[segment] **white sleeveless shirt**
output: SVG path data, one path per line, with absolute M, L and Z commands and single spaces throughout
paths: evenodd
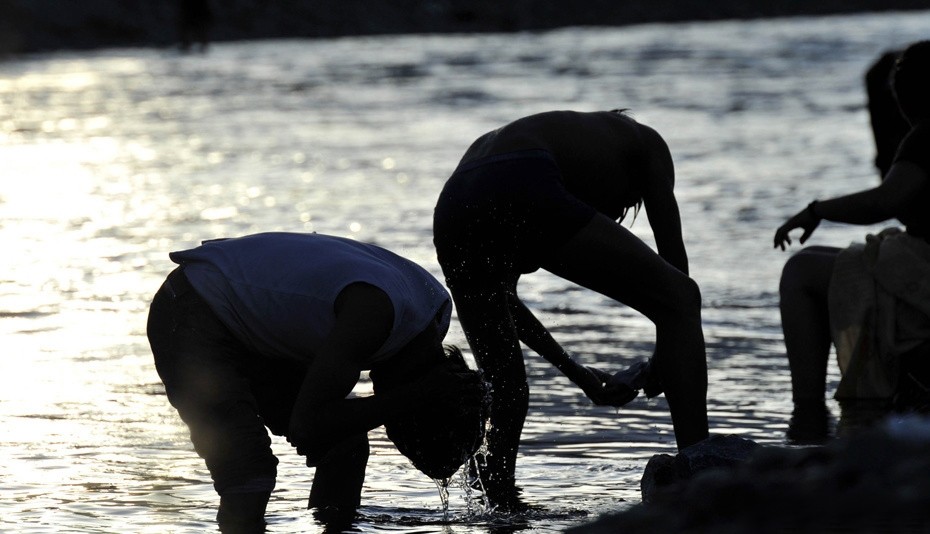
M 394 322 L 387 341 L 364 363 L 368 367 L 393 355 L 424 330 L 439 313 L 439 335 L 444 338 L 451 319 L 451 299 L 442 284 L 422 267 L 383 248 L 343 238 L 318 234 L 278 233 L 264 233 L 236 238 L 208 241 L 197 248 L 170 253 L 170 259 L 181 265 L 192 286 L 236 337 L 258 354 L 309 361 L 332 330 L 335 320 L 334 306 L 337 296 L 347 286 L 355 282 L 368 283 L 384 291 L 394 306 Z

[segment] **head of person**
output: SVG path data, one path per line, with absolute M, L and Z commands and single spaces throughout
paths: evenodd
M 483 444 L 489 409 L 489 396 L 486 391 L 481 397 L 464 399 L 441 395 L 420 404 L 402 417 L 385 424 L 386 434 L 398 449 L 419 470 L 431 478 L 440 480 L 450 478 Z M 444 376 L 467 383 L 484 385 L 479 372 L 469 368 L 458 348 L 449 346 L 444 348 L 439 345 L 441 359 L 430 359 L 428 364 L 416 369 L 403 366 L 382 366 L 370 372 L 375 396 L 393 389 L 415 385 L 417 379 L 434 370 L 450 371 Z M 417 350 L 409 347 L 404 350 Z
M 898 59 L 893 74 L 893 89 L 900 109 L 903 115 L 913 124 L 930 120 L 930 41 L 920 41 L 909 46 L 904 50 Z

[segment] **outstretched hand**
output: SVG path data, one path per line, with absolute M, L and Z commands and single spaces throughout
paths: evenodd
M 774 238 L 774 248 L 786 249 L 786 244 L 791 244 L 791 240 L 789 236 L 790 231 L 800 228 L 804 230 L 799 241 L 803 245 L 818 226 L 821 219 L 815 215 L 810 205 L 803 210 L 792 217 L 776 230 Z

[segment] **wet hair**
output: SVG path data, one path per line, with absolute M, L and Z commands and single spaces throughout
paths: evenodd
M 621 222 L 625 219 L 631 208 L 633 209 L 633 219 L 631 222 L 631 226 L 636 219 L 641 208 L 643 204 L 643 202 L 641 195 L 634 205 L 628 207 L 624 207 L 617 221 L 617 222 Z
M 483 399 L 467 404 L 451 399 L 424 403 L 401 418 L 384 425 L 388 437 L 402 454 L 409 459 L 416 468 L 431 478 L 441 480 L 450 478 L 483 444 L 489 409 L 490 395 L 485 395 Z M 469 368 L 460 350 L 453 346 L 445 346 L 445 360 L 438 365 L 449 365 L 455 373 L 463 376 L 463 380 L 480 380 L 480 373 Z M 375 395 L 395 385 L 372 376 Z
M 920 41 L 908 46 L 897 60 L 893 76 L 893 88 L 900 110 L 911 123 L 930 119 L 930 41 Z

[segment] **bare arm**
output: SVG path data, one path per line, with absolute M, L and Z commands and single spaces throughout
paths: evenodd
M 576 364 L 568 353 L 558 344 L 545 327 L 538 320 L 514 292 L 508 296 L 508 302 L 511 313 L 516 325 L 520 340 L 563 373 Z
M 908 161 L 899 161 L 892 166 L 882 183 L 874 188 L 814 203 L 795 215 L 777 229 L 774 240 L 774 246 L 785 249 L 785 245 L 792 243 L 788 233 L 796 229 L 804 229 L 799 242 L 804 244 L 816 228 L 821 219 L 850 224 L 864 225 L 873 224 L 893 218 L 904 209 L 911 200 L 930 178 L 922 168 Z
M 865 225 L 881 222 L 895 217 L 919 191 L 928 179 L 926 173 L 916 164 L 906 161 L 900 161 L 891 167 L 886 177 L 878 187 L 839 197 L 818 202 L 816 206 L 816 214 L 822 219 L 843 223 Z
M 332 331 L 308 368 L 291 416 L 289 438 L 310 461 L 326 452 L 330 446 L 351 436 L 366 432 L 381 425 L 391 417 L 399 413 L 407 401 L 402 394 L 374 396 L 352 399 L 345 399 L 358 381 L 363 362 L 383 344 L 390 332 L 393 322 L 393 306 L 385 293 L 374 286 L 358 283 L 349 286 L 340 293 L 336 303 L 336 321 Z
M 618 406 L 626 404 L 636 396 L 636 391 L 605 390 L 604 384 L 612 375 L 591 367 L 584 366 L 576 362 L 561 346 L 518 297 L 514 292 L 508 296 L 508 303 L 517 328 L 520 340 L 554 366 L 563 374 L 584 391 L 594 404 Z
M 689 274 L 688 260 L 682 237 L 680 213 L 674 191 L 674 167 L 668 147 L 658 134 L 647 128 L 643 135 L 650 149 L 649 160 L 647 166 L 647 176 L 643 176 L 644 184 L 643 201 L 649 221 L 653 231 L 659 255 L 669 263 L 685 274 Z

